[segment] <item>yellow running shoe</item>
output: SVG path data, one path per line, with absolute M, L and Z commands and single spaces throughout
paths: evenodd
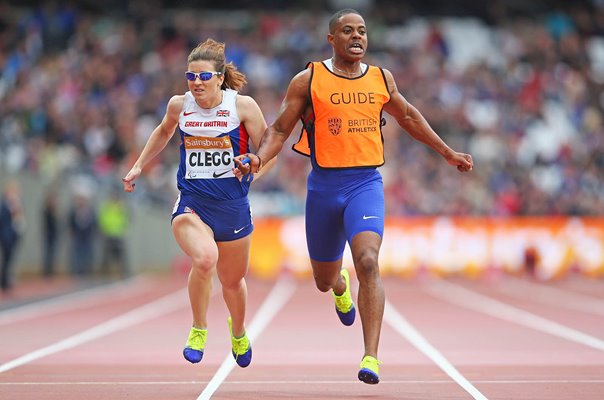
M 340 273 L 344 279 L 346 284 L 346 288 L 345 292 L 341 295 L 337 295 L 332 291 L 333 296 L 335 301 L 335 305 L 337 314 L 340 320 L 344 325 L 349 326 L 354 323 L 356 313 L 350 290 L 350 281 L 349 274 L 347 270 L 343 268 Z
M 201 329 L 192 327 L 189 334 L 185 347 L 183 351 L 184 358 L 188 361 L 192 363 L 196 363 L 200 362 L 203 356 L 203 353 L 207 336 L 207 329 Z
M 381 362 L 374 357 L 368 355 L 364 356 L 360 364 L 360 369 L 358 373 L 358 379 L 363 382 L 369 384 L 375 384 L 379 383 L 379 365 Z
M 232 354 L 237 364 L 241 367 L 247 367 L 251 363 L 252 355 L 252 349 L 248 338 L 246 334 L 239 338 L 235 338 L 232 331 L 232 320 L 230 316 L 227 321 L 228 323 L 231 338 L 232 346 Z

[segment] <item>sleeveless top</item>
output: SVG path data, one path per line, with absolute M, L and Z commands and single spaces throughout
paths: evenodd
M 383 139 L 381 130 L 383 105 L 391 99 L 383 71 L 380 67 L 368 66 L 361 76 L 354 78 L 341 77 L 335 74 L 322 62 L 314 62 L 308 64 L 312 71 L 309 89 L 311 101 L 312 113 L 302 118 L 303 128 L 300 138 L 293 148 L 297 152 L 311 157 L 313 168 L 329 169 L 374 168 L 384 165 Z
M 180 153 L 180 162 L 177 174 L 177 185 L 180 192 L 218 200 L 228 200 L 237 199 L 247 196 L 249 189 L 250 182 L 240 182 L 234 175 L 231 170 L 234 166 L 233 158 L 238 155 L 249 152 L 249 136 L 239 118 L 236 105 L 237 91 L 226 89 L 223 93 L 223 100 L 218 106 L 210 109 L 201 108 L 196 102 L 190 91 L 185 93 L 183 108 L 179 118 L 178 129 L 181 138 Z

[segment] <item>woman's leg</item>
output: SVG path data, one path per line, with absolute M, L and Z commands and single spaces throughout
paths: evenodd
M 197 215 L 188 213 L 176 216 L 172 222 L 172 230 L 177 242 L 181 248 L 187 255 L 191 257 L 192 264 L 188 280 L 188 288 L 189 296 L 193 318 L 193 326 L 202 329 L 207 329 L 207 313 L 212 285 L 212 281 L 213 273 L 217 263 L 218 257 L 218 249 L 211 230 Z
M 240 338 L 245 332 L 244 322 L 245 322 L 247 291 L 245 276 L 248 270 L 249 254 L 251 235 L 246 236 L 246 237 L 232 241 L 218 243 L 219 254 L 217 266 L 217 274 L 222 286 L 223 297 L 231 316 L 233 335 Z

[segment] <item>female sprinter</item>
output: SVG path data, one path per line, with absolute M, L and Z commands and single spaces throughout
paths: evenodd
M 215 269 L 222 287 L 223 297 L 230 314 L 228 321 L 232 345 L 232 353 L 239 367 L 247 367 L 251 361 L 252 349 L 244 327 L 247 291 L 245 277 L 248 267 L 250 236 L 253 230 L 251 211 L 247 196 L 251 180 L 237 178 L 232 171 L 235 156 L 249 152 L 249 140 L 257 148 L 267 125 L 260 109 L 254 99 L 237 93 L 246 83 L 245 76 L 231 63 L 225 63 L 225 44 L 208 39 L 192 50 L 188 57 L 188 68 L 185 74 L 189 90 L 183 95 L 175 95 L 169 100 L 166 113 L 161 122 L 153 131 L 135 164 L 123 179 L 124 191 L 134 191 L 134 182 L 148 162 L 163 150 L 177 129 L 180 135 L 180 163 L 177 175 L 177 186 L 180 192 L 172 212 L 172 230 L 177 243 L 193 261 L 188 280 L 188 290 L 193 320 L 183 354 L 190 363 L 198 363 L 202 360 L 207 334 L 207 314 L 213 275 Z

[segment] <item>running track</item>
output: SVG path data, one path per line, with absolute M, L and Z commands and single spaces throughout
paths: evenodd
M 357 381 L 356 375 L 362 352 L 360 319 L 350 328 L 338 324 L 330 294 L 319 293 L 310 281 L 283 277 L 275 281 L 248 280 L 249 302 L 247 329 L 253 341 L 254 360 L 249 368 L 239 369 L 231 358 L 225 307 L 219 292 L 213 295 L 209 319 L 210 330 L 203 361 L 196 365 L 186 363 L 180 353 L 191 323 L 184 277 L 148 275 L 58 298 L 0 310 L 0 400 L 61 399 L 332 399 L 604 399 L 604 281 L 572 276 L 558 282 L 540 283 L 508 276 L 490 280 L 385 278 L 387 301 L 380 348 L 381 383 L 372 387 Z

